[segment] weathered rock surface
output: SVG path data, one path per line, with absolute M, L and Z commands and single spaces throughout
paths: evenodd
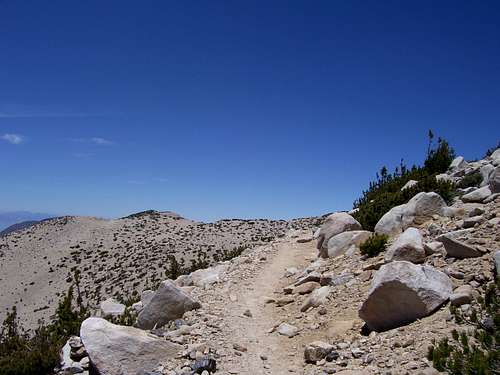
M 190 275 L 193 285 L 200 287 L 205 287 L 206 285 L 210 285 L 219 282 L 224 273 L 227 268 L 227 264 L 219 264 L 219 265 L 212 267 L 204 269 L 197 270 L 191 273 Z
M 314 341 L 307 345 L 304 350 L 304 359 L 306 362 L 315 363 L 325 358 L 328 354 L 334 350 L 334 346 L 330 344 L 320 341 Z
M 110 298 L 100 303 L 101 316 L 106 317 L 110 317 L 108 316 L 114 317 L 122 315 L 125 311 L 125 305 L 122 304 L 118 302 L 114 299 Z
M 359 315 L 367 324 L 370 329 L 377 331 L 383 331 L 407 324 L 432 313 L 449 299 L 452 292 L 452 283 L 448 276 L 432 267 L 426 265 L 422 266 L 404 261 L 395 261 L 381 267 L 374 277 L 368 296 L 359 310 Z
M 338 234 L 330 238 L 328 242 L 326 252 L 324 249 L 320 250 L 320 255 L 324 257 L 336 257 L 349 252 L 349 255 L 359 249 L 359 245 L 368 239 L 372 233 L 372 232 L 360 230 L 356 230 L 354 231 L 349 231 Z
M 440 241 L 444 245 L 447 256 L 460 259 L 476 257 L 480 257 L 484 254 L 474 246 L 463 242 L 455 238 L 456 235 L 463 232 L 458 231 L 456 232 L 450 232 L 437 237 L 437 241 Z
M 452 305 L 456 306 L 460 306 L 464 304 L 470 304 L 473 298 L 473 291 L 471 286 L 469 285 L 463 285 L 454 290 L 450 297 L 450 301 Z
M 467 166 L 467 162 L 465 161 L 464 157 L 460 156 L 457 156 L 451 163 L 449 169 L 452 171 L 465 168 Z
M 317 307 L 325 303 L 331 291 L 330 287 L 328 286 L 324 286 L 322 287 L 314 290 L 308 298 L 306 299 L 301 307 L 300 311 L 303 312 L 307 311 L 309 308 L 313 307 Z
M 489 179 L 489 185 L 488 185 L 490 190 L 492 194 L 500 193 L 500 167 L 496 167 L 494 171 L 490 174 Z
M 498 251 L 496 251 L 493 257 L 494 265 L 495 270 L 497 277 L 500 276 L 500 250 Z
M 443 199 L 436 193 L 432 192 L 428 193 L 422 192 L 414 196 L 407 204 L 394 207 L 385 214 L 384 214 L 375 227 L 375 232 L 392 236 L 397 235 L 410 226 L 418 219 L 419 220 L 432 217 L 432 215 L 445 215 L 447 206 Z
M 396 239 L 389 247 L 386 252 L 385 259 L 387 262 L 396 261 L 408 261 L 414 263 L 422 263 L 425 259 L 426 254 L 424 248 L 421 233 L 415 228 L 408 228 L 400 235 Z
M 83 322 L 81 328 L 81 338 L 89 355 L 91 362 L 101 375 L 116 375 L 135 374 L 141 371 L 153 371 L 161 364 L 176 356 L 183 348 L 182 346 L 159 338 L 142 330 L 132 327 L 118 326 L 100 318 L 90 317 Z
M 464 195 L 461 198 L 463 202 L 473 203 L 474 202 L 481 202 L 488 198 L 492 193 L 489 187 L 490 186 L 485 186 Z
M 162 282 L 159 288 L 154 295 L 151 300 L 138 315 L 136 326 L 140 328 L 145 329 L 151 329 L 155 327 L 160 328 L 168 322 L 182 317 L 185 312 L 202 307 L 199 303 L 172 282 L 168 280 Z
M 360 223 L 347 213 L 343 212 L 340 212 L 329 215 L 322 226 L 319 233 L 317 247 L 320 251 L 323 248 L 327 248 L 327 245 L 330 238 L 338 234 L 346 231 L 361 230 L 362 228 Z
M 296 336 L 299 332 L 298 328 L 294 326 L 287 323 L 283 323 L 278 326 L 277 331 L 279 334 L 290 338 Z

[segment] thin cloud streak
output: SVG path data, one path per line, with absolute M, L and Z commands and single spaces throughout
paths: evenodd
M 91 117 L 96 117 L 107 116 L 111 114 L 98 113 L 92 114 L 94 113 L 8 113 L 0 112 L 0 118 L 7 118 L 11 119 L 20 118 L 68 118 Z
M 0 138 L 3 140 L 15 145 L 19 145 L 20 144 L 24 141 L 24 137 L 20 135 L 16 134 L 10 134 L 9 133 L 2 135 Z
M 92 142 L 99 145 L 110 145 L 115 143 L 111 141 L 100 137 L 93 137 L 92 139 L 91 137 L 91 142 Z

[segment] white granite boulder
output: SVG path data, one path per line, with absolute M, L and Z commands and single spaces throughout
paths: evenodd
M 360 318 L 364 320 L 370 329 L 377 331 L 383 331 L 405 325 L 430 314 L 447 302 L 452 292 L 452 282 L 446 274 L 428 265 L 417 265 L 404 261 L 394 261 L 381 267 L 375 275 L 367 297 L 359 311 Z

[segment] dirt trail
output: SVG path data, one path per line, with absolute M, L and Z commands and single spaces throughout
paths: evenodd
M 261 269 L 257 271 L 253 278 L 246 280 L 245 285 L 239 285 L 236 291 L 237 302 L 228 301 L 227 311 L 230 312 L 230 316 L 226 321 L 225 331 L 233 337 L 228 337 L 231 342 L 240 344 L 248 348 L 231 368 L 224 369 L 229 373 L 248 374 L 283 374 L 288 373 L 292 370 L 299 371 L 303 360 L 300 335 L 292 338 L 269 332 L 272 327 L 287 320 L 282 309 L 274 304 L 264 304 L 264 297 L 276 297 L 275 293 L 290 283 L 291 279 L 284 278 L 285 269 L 293 267 L 302 269 L 309 264 L 311 259 L 315 257 L 317 252 L 312 242 L 303 244 L 287 242 L 278 244 L 276 250 L 268 256 Z M 251 312 L 252 317 L 242 316 L 241 312 L 247 309 Z

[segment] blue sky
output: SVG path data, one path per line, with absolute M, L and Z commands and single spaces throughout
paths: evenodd
M 410 164 L 424 160 L 428 129 L 445 138 L 466 158 L 477 158 L 500 140 L 500 4 L 496 1 L 417 1 L 412 2 L 390 1 L 224 1 L 196 2 L 164 1 L 4 1 L 0 2 L 0 210 L 45 212 L 115 217 L 146 209 L 172 210 L 191 218 L 209 220 L 225 217 L 258 217 L 289 218 L 351 208 L 352 203 L 382 165 L 395 166 L 402 157 Z

